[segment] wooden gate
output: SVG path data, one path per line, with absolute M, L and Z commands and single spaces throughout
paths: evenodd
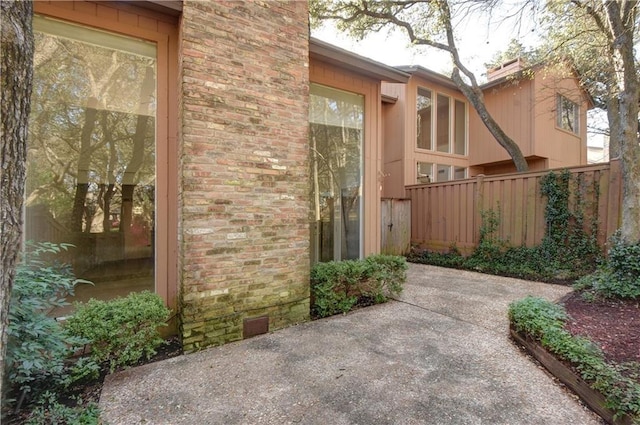
M 382 198 L 381 203 L 381 253 L 391 255 L 404 255 L 408 253 L 410 249 L 411 235 L 411 199 Z

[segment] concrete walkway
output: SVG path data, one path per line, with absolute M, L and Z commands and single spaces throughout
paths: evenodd
M 600 420 L 510 342 L 508 335 L 507 307 L 510 302 L 530 294 L 555 300 L 567 293 L 569 288 L 420 265 L 410 265 L 407 284 L 400 300 L 360 310 L 350 314 L 303 324 L 265 335 L 117 373 L 106 380 L 100 403 L 107 424 L 412 424 L 603 424 Z

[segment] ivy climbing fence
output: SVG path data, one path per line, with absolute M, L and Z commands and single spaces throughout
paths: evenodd
M 543 171 L 489 176 L 479 175 L 473 178 L 439 183 L 406 186 L 407 197 L 411 199 L 411 241 L 413 245 L 435 251 L 448 251 L 453 245 L 464 254 L 470 254 L 478 243 L 482 223 L 481 212 L 491 210 L 497 212 L 499 219 L 499 237 L 514 246 L 535 246 L 541 243 L 546 231 L 545 214 L 546 198 L 541 192 L 541 181 L 550 171 Z M 620 165 L 618 159 L 607 163 L 565 168 L 570 174 L 568 209 L 573 210 L 580 209 L 585 232 L 595 235 L 599 246 L 604 248 L 608 238 L 620 227 L 620 213 L 622 189 Z M 559 175 L 564 169 L 551 170 Z

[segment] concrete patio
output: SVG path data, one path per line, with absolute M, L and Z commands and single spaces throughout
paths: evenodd
M 601 420 L 514 345 L 508 337 L 507 305 L 529 294 L 557 300 L 570 290 L 565 287 L 421 265 L 410 264 L 406 288 L 399 300 L 334 317 L 295 326 L 269 334 L 117 373 L 107 378 L 100 401 L 104 421 L 110 424 L 476 424 L 603 424 Z

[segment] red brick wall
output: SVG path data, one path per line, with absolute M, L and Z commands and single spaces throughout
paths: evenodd
M 179 270 L 181 285 L 181 328 L 185 350 L 189 351 L 242 338 L 243 319 L 268 316 L 270 330 L 308 319 L 309 310 L 308 151 L 308 3 L 303 1 L 229 2 L 184 0 L 181 26 L 180 69 L 180 114 L 181 128 L 179 158 Z

